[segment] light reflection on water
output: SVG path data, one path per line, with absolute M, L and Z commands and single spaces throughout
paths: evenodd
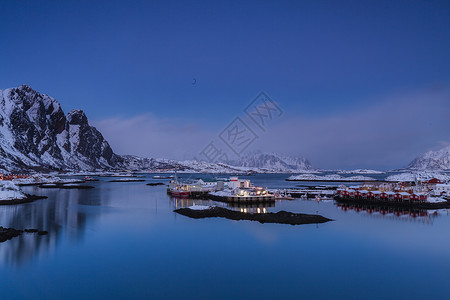
M 0 225 L 5 227 L 42 229 L 50 231 L 48 236 L 25 234 L 0 245 L 0 272 L 3 298 L 58 299 L 78 299 L 87 295 L 91 298 L 190 298 L 194 299 L 229 298 L 355 298 L 377 299 L 408 298 L 412 299 L 443 298 L 449 293 L 448 280 L 450 241 L 448 234 L 450 219 L 445 209 L 433 214 L 417 216 L 387 212 L 350 209 L 344 210 L 332 201 L 317 202 L 313 200 L 278 201 L 272 206 L 257 205 L 248 209 L 266 208 L 269 212 L 283 210 L 302 213 L 318 213 L 335 221 L 323 224 L 295 226 L 210 218 L 195 220 L 173 213 L 174 208 L 194 205 L 218 205 L 232 209 L 240 209 L 239 205 L 202 200 L 173 199 L 166 195 L 164 186 L 147 186 L 143 183 L 109 183 L 105 177 L 103 181 L 90 183 L 96 189 L 86 190 L 57 190 L 26 187 L 27 192 L 49 196 L 50 198 L 23 205 L 0 207 Z M 250 177 L 256 184 L 273 188 L 291 187 L 293 183 L 284 181 L 285 175 L 259 175 Z
M 275 208 L 276 201 L 271 202 L 257 203 L 256 202 L 250 203 L 237 203 L 239 202 L 229 203 L 223 202 L 210 200 L 206 199 L 194 199 L 184 198 L 170 197 L 171 201 L 171 206 L 173 209 L 186 208 L 193 206 L 214 206 L 226 208 L 230 210 L 238 211 L 248 213 L 267 213 L 269 208 Z

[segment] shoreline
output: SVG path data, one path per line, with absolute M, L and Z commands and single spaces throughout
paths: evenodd
M 46 199 L 49 197 L 45 196 L 39 196 L 35 195 L 25 194 L 27 196 L 26 198 L 18 199 L 4 200 L 0 200 L 0 205 L 13 205 L 29 203 L 37 200 Z
M 438 202 L 434 203 L 428 202 L 420 202 L 416 203 L 410 202 L 409 203 L 405 202 L 379 201 L 381 200 L 368 200 L 356 199 L 348 198 L 334 197 L 334 199 L 337 203 L 350 204 L 364 205 L 368 206 L 391 207 L 406 208 L 429 209 L 450 209 L 450 201 L 444 202 Z

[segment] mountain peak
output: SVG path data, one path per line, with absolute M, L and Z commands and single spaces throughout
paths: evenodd
M 420 156 L 415 159 L 408 165 L 407 169 L 424 170 L 450 170 L 450 146 L 448 146 L 436 151 L 429 151 Z
M 26 84 L 23 84 L 17 87 L 18 89 L 33 90 L 30 86 Z
M 68 113 L 67 118 L 70 125 L 88 125 L 88 120 L 83 110 L 77 109 L 73 109 Z
M 265 169 L 290 171 L 303 170 L 311 170 L 312 166 L 306 158 L 302 157 L 292 157 L 287 155 L 276 153 L 265 153 L 261 151 L 257 150 L 255 151 L 250 151 L 235 161 L 230 162 L 230 164 L 235 166 L 250 167 Z
M 81 170 L 108 169 L 116 166 L 122 159 L 113 152 L 108 143 L 94 127 L 89 126 L 88 120 L 83 110 L 73 110 L 66 116 L 57 101 L 49 96 L 36 91 L 27 85 L 21 86 L 0 91 L 0 169 L 5 169 L 11 171 L 34 168 L 45 169 L 76 169 Z

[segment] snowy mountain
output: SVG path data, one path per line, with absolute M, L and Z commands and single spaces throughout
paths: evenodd
M 40 94 L 25 84 L 16 88 L 0 90 L 0 169 L 12 170 L 16 171 L 25 169 L 46 170 L 52 169 L 57 170 L 69 169 L 92 170 L 100 168 L 105 169 L 114 167 L 118 163 L 122 161 L 121 157 L 114 154 L 110 146 L 98 130 L 90 126 L 84 112 L 80 110 L 73 110 L 66 116 L 56 100 L 44 94 Z
M 302 157 L 297 158 L 275 153 L 265 153 L 258 151 L 252 151 L 254 152 L 249 152 L 238 160 L 230 162 L 229 164 L 234 166 L 251 168 L 264 169 L 273 171 L 278 172 L 293 172 L 305 170 L 312 170 L 312 166 L 306 158 Z
M 115 154 L 108 143 L 97 129 L 89 125 L 88 119 L 82 110 L 72 110 L 66 116 L 59 103 L 53 98 L 47 95 L 39 93 L 25 84 L 16 88 L 0 90 L 0 172 L 16 172 L 32 170 L 41 171 L 57 170 L 62 171 L 88 171 L 121 170 L 146 171 L 151 170 L 172 170 L 176 169 L 182 172 L 220 173 L 261 172 L 299 172 L 312 169 L 308 161 L 304 158 L 294 158 L 273 153 L 252 152 L 238 160 L 230 163 L 211 163 L 193 160 L 183 161 L 177 161 L 166 159 L 145 158 L 129 155 L 122 156 Z
M 169 169 L 175 169 L 182 170 L 185 168 L 178 162 L 173 160 L 165 159 L 145 158 L 132 155 L 121 155 L 122 161 L 116 165 L 118 168 L 123 169 L 134 171 L 139 171 L 146 170 L 144 171 L 162 169 L 160 170 Z
M 429 151 L 413 160 L 408 166 L 407 169 L 418 170 L 450 170 L 450 146 L 449 146 L 437 151 Z
M 125 160 L 120 165 L 121 169 L 133 171 L 146 171 L 153 170 L 151 171 L 171 172 L 176 170 L 181 173 L 214 173 L 229 174 L 253 172 L 260 173 L 290 173 L 294 171 L 290 168 L 286 169 L 275 168 L 262 168 L 242 166 L 238 166 L 222 163 L 213 163 L 195 160 L 190 160 L 178 161 L 166 159 L 143 158 L 135 156 L 125 155 L 121 157 Z M 295 172 L 300 172 L 303 170 L 295 170 Z

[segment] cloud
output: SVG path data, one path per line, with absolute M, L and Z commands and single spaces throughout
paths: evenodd
M 267 135 L 262 136 L 259 143 L 255 143 L 255 148 L 270 144 L 273 151 L 282 151 L 292 154 L 304 155 L 309 158 L 314 166 L 324 168 L 351 168 L 370 167 L 386 169 L 403 167 L 420 154 L 425 151 L 442 147 L 450 138 L 450 93 L 444 89 L 439 91 L 421 91 L 389 96 L 383 99 L 374 99 L 371 106 L 363 108 L 355 107 L 337 115 L 315 118 L 308 118 L 308 116 L 286 116 L 286 120 L 277 126 L 270 129 Z
M 118 117 L 95 121 L 91 122 L 93 126 L 97 127 L 108 141 L 115 152 L 122 154 L 130 154 L 148 157 L 159 157 L 177 159 L 187 159 L 191 158 L 199 152 L 199 146 L 209 140 L 213 134 L 198 124 L 186 122 L 182 120 L 160 118 L 148 113 L 129 118 Z
M 371 100 L 372 105 L 365 107 L 356 106 L 333 115 L 312 118 L 305 115 L 294 115 L 286 112 L 280 120 L 267 128 L 267 132 L 258 132 L 259 137 L 249 149 L 257 149 L 307 157 L 315 167 L 326 168 L 373 168 L 384 169 L 405 167 L 413 158 L 428 150 L 440 148 L 450 141 L 450 122 L 448 122 L 450 109 L 450 93 L 448 89 L 439 89 L 409 92 Z M 103 134 L 117 153 L 154 157 L 162 157 L 178 159 L 189 159 L 197 155 L 199 151 L 217 136 L 220 131 L 191 121 L 158 117 L 151 114 L 145 114 L 129 118 L 113 118 L 92 122 Z

